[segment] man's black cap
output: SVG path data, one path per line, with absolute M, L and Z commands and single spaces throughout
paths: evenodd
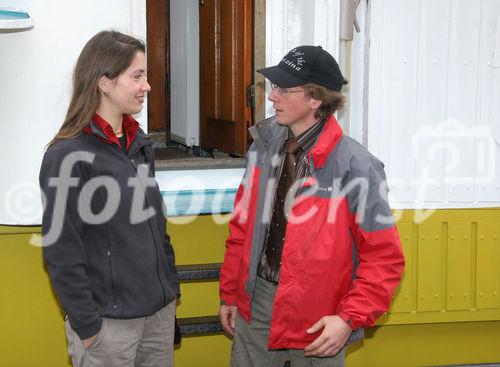
M 335 91 L 340 91 L 343 85 L 348 83 L 346 82 L 335 59 L 327 51 L 323 50 L 321 46 L 300 46 L 293 49 L 285 55 L 278 65 L 261 69 L 257 71 L 279 87 L 286 88 L 300 86 L 309 83 L 314 83 Z

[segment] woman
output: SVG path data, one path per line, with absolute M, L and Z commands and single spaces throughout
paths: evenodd
M 44 259 L 55 291 L 66 314 L 66 329 L 68 341 L 68 351 L 74 366 L 173 366 L 175 302 L 180 293 L 170 238 L 166 232 L 162 198 L 154 177 L 154 162 L 151 141 L 131 116 L 141 111 L 145 95 L 151 89 L 147 81 L 145 47 L 141 41 L 127 35 L 113 31 L 104 31 L 95 35 L 84 47 L 78 59 L 73 75 L 73 95 L 62 127 L 49 145 L 43 159 L 40 174 L 40 183 L 44 197 L 44 209 L 42 225 Z

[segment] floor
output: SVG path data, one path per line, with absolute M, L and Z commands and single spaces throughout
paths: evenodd
M 165 147 L 163 148 L 155 148 L 155 164 L 157 170 L 170 170 L 193 169 L 233 168 L 241 168 L 245 167 L 245 159 L 238 157 L 232 157 L 226 154 L 216 154 L 214 157 L 207 154 L 201 156 L 187 150 L 176 147 Z
M 233 157 L 226 153 L 217 151 L 208 152 L 201 150 L 197 147 L 193 149 L 174 142 L 165 143 L 165 132 L 159 131 L 149 133 L 154 143 L 155 160 L 156 170 L 163 170 L 199 169 L 228 168 L 245 168 L 245 159 L 241 157 Z

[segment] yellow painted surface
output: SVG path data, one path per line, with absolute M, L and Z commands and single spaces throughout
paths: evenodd
M 415 279 L 413 272 L 414 265 L 413 260 L 414 256 L 410 256 L 413 250 L 412 225 L 411 223 L 401 223 L 399 226 L 399 232 L 403 249 L 403 253 L 405 254 L 406 264 L 405 271 L 403 275 L 402 281 L 395 293 L 393 303 L 391 308 L 391 312 L 395 312 L 406 313 L 411 311 L 415 307 L 412 307 L 412 300 L 413 279 Z
M 442 261 L 441 252 L 441 223 L 431 223 L 424 223 L 419 226 L 418 237 L 418 281 L 417 285 L 418 289 L 417 311 L 439 311 L 441 308 L 441 265 Z
M 186 317 L 209 316 L 218 314 L 219 304 L 220 306 L 219 291 L 219 281 L 204 281 L 202 282 L 193 282 L 181 283 L 181 298 L 177 310 L 178 317 Z
M 395 214 L 400 216 L 398 226 L 407 264 L 404 276 L 390 312 L 379 319 L 378 324 L 383 325 L 426 323 L 472 321 L 500 320 L 500 304 L 499 300 L 500 282 L 500 209 L 466 209 L 429 211 L 408 210 Z
M 362 348 L 358 345 L 352 347 L 348 355 L 348 366 L 418 366 L 460 363 L 482 363 L 500 361 L 500 306 L 498 296 L 500 281 L 500 209 L 458 210 L 436 211 L 422 223 L 414 222 L 416 211 L 404 211 L 398 225 L 407 263 L 404 279 L 398 291 L 390 314 L 384 315 L 379 321 L 380 326 L 368 332 Z M 51 289 L 49 280 L 44 268 L 40 249 L 29 244 L 32 234 L 39 234 L 39 227 L 16 227 L 0 226 L 0 347 L 0 366 L 22 367 L 27 366 L 69 366 L 62 315 Z M 222 262 L 227 234 L 227 221 L 217 226 L 210 215 L 195 218 L 180 218 L 190 223 L 184 224 L 170 220 L 168 226 L 179 264 Z M 230 340 L 223 335 L 184 338 L 182 346 L 175 351 L 176 367 L 207 366 L 226 366 L 229 357 Z M 218 308 L 218 281 L 182 283 L 182 300 L 178 308 L 179 317 L 214 315 Z M 420 294 L 430 295 L 429 301 L 419 301 Z
M 472 259 L 471 224 L 466 222 L 456 222 L 448 224 L 447 268 L 447 279 L 446 310 L 467 310 L 471 308 L 471 289 Z
M 499 304 L 499 294 L 500 254 L 500 227 L 500 222 L 494 223 L 478 223 L 477 250 L 477 272 L 476 295 L 476 309 L 491 309 L 498 308 Z
M 222 262 L 225 250 L 225 241 L 229 233 L 228 228 L 229 214 L 214 217 L 206 215 L 195 217 L 191 216 L 170 218 L 167 225 L 168 232 L 171 236 L 171 241 L 175 251 L 176 257 L 176 263 L 179 265 L 194 264 L 213 263 Z
M 175 352 L 175 367 L 229 367 L 229 363 L 231 344 L 231 339 L 225 335 L 217 334 L 217 335 L 189 337 L 184 337 L 179 348 L 177 348 Z
M 431 366 L 457 364 L 489 363 L 500 361 L 500 322 L 488 322 L 452 323 L 409 325 L 396 325 L 377 327 L 366 331 L 366 340 L 354 345 L 348 351 L 346 363 L 348 367 L 402 367 Z
M 472 322 L 468 323 L 456 323 L 382 326 L 366 330 L 366 339 L 351 346 L 347 354 L 346 363 L 348 367 L 407 367 L 470 363 L 488 363 L 500 361 L 500 322 Z M 229 354 L 231 343 L 230 339 L 222 335 L 215 336 L 195 337 L 184 338 L 182 345 L 176 352 L 176 360 L 178 367 L 182 361 L 182 366 L 228 366 Z
M 48 276 L 44 269 L 41 249 L 28 244 L 31 234 L 0 235 L 0 325 L 0 366 L 13 367 L 30 366 L 65 366 L 69 364 L 69 360 L 66 354 L 66 348 L 63 316 L 53 295 Z

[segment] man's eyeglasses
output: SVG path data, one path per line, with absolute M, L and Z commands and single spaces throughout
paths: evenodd
M 305 91 L 303 89 L 297 90 L 292 90 L 285 88 L 279 87 L 275 84 L 271 83 L 271 90 L 274 91 L 276 90 L 280 96 L 284 96 L 290 93 L 294 93 L 303 92 Z

